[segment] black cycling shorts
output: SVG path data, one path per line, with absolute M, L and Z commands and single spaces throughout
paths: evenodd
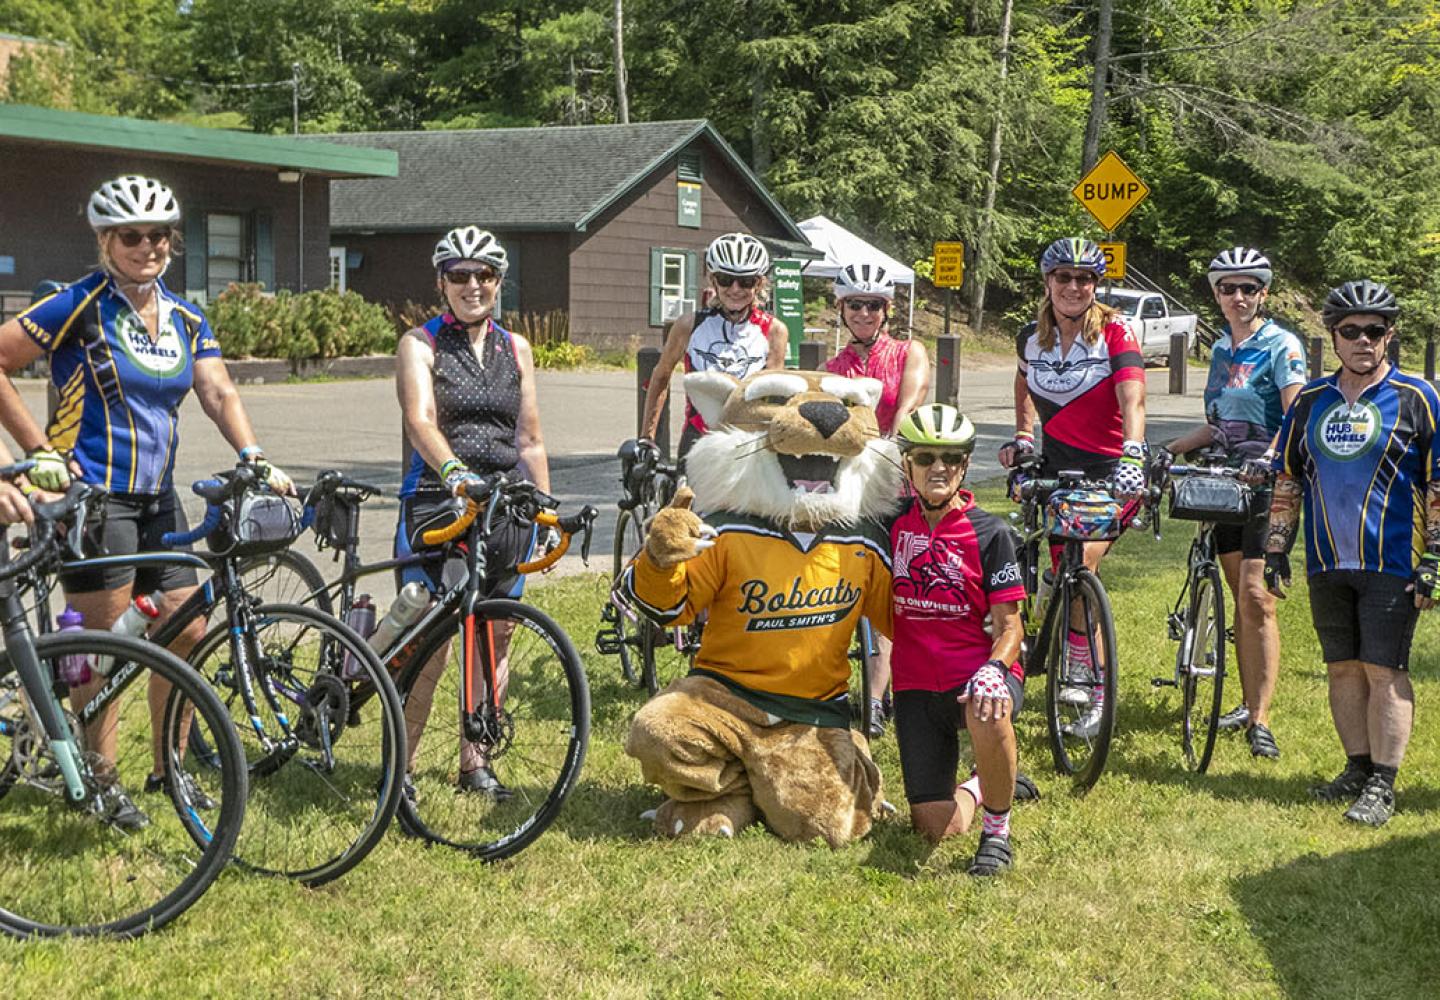
M 86 534 L 85 551 L 87 556 L 116 555 L 172 551 L 160 541 L 164 533 L 189 531 L 189 525 L 174 489 L 161 494 L 111 494 L 105 502 L 103 525 L 92 523 Z M 61 572 L 60 581 L 66 593 L 82 593 L 111 590 L 128 586 L 135 595 L 198 586 L 198 576 L 194 566 L 161 564 L 143 567 L 121 566 Z
M 1409 580 L 1392 574 L 1367 571 L 1339 570 L 1318 573 L 1307 577 L 1313 623 L 1322 648 L 1323 659 L 1328 663 L 1355 660 L 1400 670 L 1408 670 L 1408 657 L 1418 614 Z
M 903 782 L 907 801 L 913 804 L 949 800 L 953 798 L 958 776 L 959 756 L 959 731 L 965 728 L 966 706 L 955 700 L 965 691 L 963 686 L 946 691 L 905 690 L 893 692 L 893 705 L 897 743 L 899 748 Z M 1023 681 L 1007 670 L 1006 683 L 1012 696 L 1011 717 L 1020 711 L 1023 698 Z
M 1268 517 L 1270 500 L 1269 490 L 1258 490 L 1253 493 L 1251 504 L 1251 517 L 1243 524 L 1217 524 L 1214 528 L 1214 538 L 1217 554 L 1222 555 L 1237 551 L 1241 552 L 1242 559 L 1264 559 L 1269 523 Z
M 519 598 L 523 592 L 524 577 L 515 572 L 515 566 L 531 557 L 536 535 L 534 525 L 506 520 L 494 527 L 486 545 L 486 561 L 488 582 L 483 596 Z M 418 493 L 401 499 L 394 545 L 395 558 L 401 558 L 427 550 L 421 537 L 425 531 L 453 523 L 465 507 L 463 503 L 443 494 Z M 432 594 L 441 592 L 464 578 L 464 559 L 458 556 L 447 559 L 438 559 L 396 569 L 397 589 L 412 581 L 422 582 Z

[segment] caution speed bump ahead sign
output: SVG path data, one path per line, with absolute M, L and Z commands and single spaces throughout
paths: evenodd
M 940 288 L 957 288 L 962 286 L 964 275 L 964 244 L 957 241 L 935 242 L 933 249 L 933 284 Z
M 1113 150 L 1107 152 L 1073 189 L 1072 193 L 1106 231 L 1112 231 L 1149 195 L 1150 189 Z

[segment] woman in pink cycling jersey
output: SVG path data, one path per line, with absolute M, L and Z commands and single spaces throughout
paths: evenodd
M 893 674 L 895 718 L 903 781 L 914 827 L 931 842 L 967 831 L 979 810 L 983 831 L 968 873 L 991 876 L 1011 867 L 1010 814 L 1017 779 L 1017 753 L 1012 719 L 1022 700 L 1024 674 L 1018 662 L 1023 630 L 1019 609 L 1025 593 L 1011 532 L 1005 522 L 977 508 L 971 493 L 961 489 L 976 439 L 975 426 L 952 406 L 930 403 L 902 419 L 896 431 L 904 468 L 917 497 L 891 527 L 894 628 Z M 957 784 L 960 728 L 970 732 L 977 770 Z
M 894 281 L 882 264 L 852 263 L 843 267 L 832 285 L 841 322 L 852 337 L 848 345 L 825 365 L 828 371 L 849 377 L 872 377 L 882 382 L 882 396 L 876 408 L 878 428 L 883 435 L 892 436 L 897 422 L 922 403 L 929 391 L 929 362 L 924 346 L 918 340 L 892 338 L 887 329 L 895 293 Z M 876 635 L 877 654 L 869 669 L 869 695 L 872 705 L 869 738 L 883 736 L 888 709 L 884 698 L 890 683 L 891 641 Z

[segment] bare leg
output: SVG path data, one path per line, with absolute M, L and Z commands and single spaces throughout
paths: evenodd
M 957 785 L 951 800 L 917 803 L 911 805 L 912 826 L 928 841 L 933 844 L 949 837 L 967 833 L 980 806 L 971 794 Z
M 1251 723 L 1269 726 L 1269 709 L 1277 680 L 1279 665 L 1279 644 L 1275 600 L 1265 587 L 1263 578 L 1264 564 L 1263 559 L 1243 559 L 1239 551 L 1221 555 L 1220 560 L 1232 594 L 1235 611 L 1235 645 L 1244 700 L 1249 711 Z
M 875 631 L 876 655 L 868 658 L 868 694 L 871 699 L 882 699 L 888 690 L 891 679 L 891 657 L 892 641 Z
M 172 688 L 171 683 L 152 675 L 149 686 L 148 696 L 152 725 L 153 775 L 164 774 L 163 736 L 164 710 Z M 167 648 L 182 659 L 186 659 L 204 635 L 207 621 L 202 617 L 195 617 Z M 157 603 L 160 616 L 153 627 L 163 625 L 198 588 L 192 586 L 159 593 Z M 180 748 L 182 752 L 188 741 L 189 725 L 194 710 L 192 705 L 186 708 L 185 715 L 180 724 Z
M 408 749 L 407 772 L 413 771 L 422 736 L 431 711 L 435 687 L 448 664 L 451 643 L 447 641 L 426 663 L 412 685 L 405 701 L 404 710 Z
M 1369 689 L 1369 696 L 1366 726 L 1372 760 L 1379 765 L 1398 768 L 1402 761 L 1413 726 L 1414 706 L 1413 688 L 1407 672 L 1363 662 L 1362 666 Z
M 1002 719 L 993 718 L 984 722 L 977 720 L 967 704 L 967 728 L 971 735 L 981 787 L 983 800 L 992 813 L 1003 813 L 1011 807 L 1017 769 L 1017 749 L 1012 721 L 1008 714 Z
M 1327 665 L 1329 677 L 1329 700 L 1333 721 L 1347 756 L 1372 753 L 1369 731 L 1369 713 L 1370 685 L 1365 672 L 1365 665 L 1356 660 L 1334 662 Z

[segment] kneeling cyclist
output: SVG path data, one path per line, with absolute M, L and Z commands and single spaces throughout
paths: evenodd
M 1022 700 L 1023 672 L 1017 660 L 1024 631 L 1019 610 L 1025 593 L 1010 528 L 1001 520 L 977 508 L 972 494 L 961 489 L 977 437 L 973 423 L 951 406 L 930 403 L 902 419 L 896 432 L 904 468 L 916 498 L 891 527 L 894 627 L 893 657 L 894 714 L 904 785 L 914 827 L 932 843 L 968 830 L 978 809 L 982 814 L 983 834 L 968 872 L 977 875 L 994 875 L 1012 864 L 1009 824 L 1017 774 L 1017 753 L 1012 719 Z M 970 731 L 977 771 L 962 783 L 956 783 L 961 728 Z

